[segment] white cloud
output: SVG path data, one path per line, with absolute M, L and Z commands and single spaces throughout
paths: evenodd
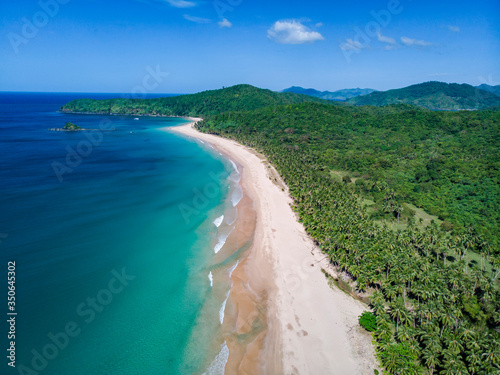
M 323 23 L 321 22 L 318 23 L 314 26 L 318 27 L 318 28 L 323 26 Z
M 460 28 L 457 26 L 455 26 L 449 25 L 448 28 L 450 31 L 458 33 L 460 32 Z
M 191 16 L 187 14 L 185 14 L 184 17 L 185 19 L 190 21 L 193 22 L 202 24 L 203 23 L 210 23 L 211 21 L 211 20 L 204 18 L 199 17 Z
M 222 28 L 230 28 L 232 27 L 232 23 L 228 20 L 225 17 L 222 21 L 218 22 L 219 27 Z
M 172 6 L 178 8 L 188 8 L 195 7 L 197 4 L 195 2 L 184 0 L 165 0 Z
M 268 38 L 278 43 L 285 44 L 298 44 L 313 43 L 317 41 L 326 39 L 319 33 L 311 30 L 300 22 L 295 20 L 282 20 L 276 22 L 268 31 Z
M 404 45 L 409 46 L 417 46 L 421 47 L 430 46 L 433 44 L 431 43 L 423 40 L 419 40 L 406 37 L 401 37 L 401 41 Z
M 377 37 L 380 42 L 386 43 L 392 45 L 396 45 L 396 40 L 393 38 L 384 36 L 379 32 L 378 34 L 377 32 Z M 387 48 L 392 46 L 386 46 L 386 50 Z
M 365 47 L 358 41 L 356 41 L 352 39 L 346 39 L 346 42 L 340 45 L 341 50 L 346 51 L 354 50 L 355 51 L 359 51 Z

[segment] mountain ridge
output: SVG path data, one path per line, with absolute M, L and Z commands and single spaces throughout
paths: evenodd
M 363 89 L 359 88 L 349 89 L 345 89 L 334 91 L 321 91 L 310 88 L 308 89 L 298 86 L 293 86 L 281 91 L 284 92 L 289 92 L 317 97 L 325 100 L 329 100 L 344 101 L 350 98 L 369 94 L 378 90 L 367 88 Z
M 494 94 L 498 96 L 500 96 L 500 85 L 494 85 L 482 84 L 478 86 L 474 86 L 478 89 L 484 90 Z
M 297 104 L 307 102 L 332 103 L 321 99 L 309 96 L 292 93 L 280 93 L 265 89 L 261 89 L 247 84 L 242 84 L 220 89 L 203 91 L 199 93 L 170 97 L 151 99 L 108 99 L 104 100 L 86 99 L 77 99 L 63 105 L 60 110 L 67 113 L 123 114 L 132 115 L 177 116 L 190 116 L 211 115 L 231 111 L 252 110 L 275 105 Z
M 374 92 L 365 96 L 355 97 L 348 100 L 345 102 L 356 105 L 366 105 L 383 106 L 391 104 L 410 104 L 434 110 L 475 110 L 498 106 L 500 105 L 500 97 L 490 92 L 482 90 L 467 84 L 447 83 L 434 81 L 430 81 L 405 87 L 400 89 L 396 89 Z

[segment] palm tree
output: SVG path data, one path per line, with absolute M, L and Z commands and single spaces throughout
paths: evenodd
M 445 339 L 446 343 L 447 343 L 449 352 L 450 352 L 455 355 L 457 355 L 463 350 L 463 346 L 460 339 L 459 335 L 457 333 L 453 333 Z
M 438 354 L 442 352 L 441 340 L 439 336 L 439 331 L 434 330 L 431 326 L 427 326 L 425 331 L 422 332 L 421 335 L 423 341 L 425 345 L 426 350 L 428 350 L 434 352 Z
M 380 315 L 384 313 L 385 311 L 385 305 L 383 296 L 381 292 L 377 291 L 371 295 L 370 300 L 370 305 L 376 315 Z
M 400 321 L 405 322 L 407 319 L 408 313 L 405 307 L 403 299 L 399 298 L 397 298 L 394 302 L 389 305 L 390 313 L 391 316 L 396 319 L 396 334 L 398 331 Z
M 476 374 L 480 371 L 482 366 L 481 367 L 482 360 L 481 353 L 477 350 L 471 350 L 467 352 L 467 355 L 468 369 L 471 374 Z
M 384 314 L 383 314 L 376 316 L 377 328 L 376 335 L 379 339 L 379 343 L 384 341 L 388 342 L 393 336 L 393 326 L 388 315 Z
M 414 337 L 414 330 L 411 328 L 404 326 L 402 326 L 399 330 L 397 334 L 397 339 L 401 342 L 406 342 L 410 341 L 410 339 Z
M 453 271 L 455 272 L 450 272 L 452 273 L 448 276 L 448 280 L 454 290 L 458 288 L 458 287 L 461 283 L 461 280 L 462 276 L 458 270 Z
M 500 343 L 496 340 L 492 339 L 488 346 L 487 345 L 486 350 L 482 355 L 483 359 L 489 363 L 491 367 L 499 367 L 500 365 Z
M 456 236 L 453 238 L 454 242 L 454 249 L 456 254 L 460 256 L 460 259 L 463 259 L 465 256 L 467 252 L 467 249 L 465 245 L 464 247 L 464 237 L 462 236 Z
M 460 358 L 448 352 L 444 352 L 444 356 L 443 365 L 444 363 L 443 370 L 439 374 L 448 375 L 467 375 L 468 373 L 466 366 Z
M 473 340 L 474 340 L 476 335 L 476 331 L 469 326 L 467 325 L 462 325 L 459 329 L 458 331 L 460 336 L 460 339 L 467 343 L 468 343 Z M 466 346 L 470 349 L 469 345 Z
M 442 328 L 440 337 L 444 336 L 443 335 L 443 331 L 446 330 L 444 329 L 450 327 L 454 322 L 454 318 L 449 314 L 445 312 L 443 313 L 442 313 L 439 320 L 440 320 L 442 324 Z
M 398 205 L 395 207 L 395 211 L 397 214 L 398 223 L 399 223 L 401 214 L 403 211 L 404 210 L 402 206 Z
M 492 261 L 492 263 L 495 269 L 493 271 L 492 269 L 493 276 L 493 280 L 497 280 L 496 279 L 500 273 L 500 256 L 496 255 L 494 255 Z
M 439 359 L 439 355 L 436 351 L 428 350 L 424 350 L 423 353 L 422 357 L 426 366 L 428 367 L 430 375 L 433 375 L 434 371 L 434 370 L 440 363 Z
M 394 300 L 397 296 L 397 289 L 396 287 L 391 285 L 387 287 L 383 290 L 385 294 L 389 300 Z

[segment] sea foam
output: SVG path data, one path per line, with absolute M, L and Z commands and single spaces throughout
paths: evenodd
M 240 185 L 236 185 L 235 189 L 233 191 L 231 198 L 231 202 L 233 207 L 236 207 L 243 197 L 243 191 Z
M 220 324 L 222 325 L 224 319 L 225 313 L 225 308 L 229 297 L 230 291 L 230 289 L 226 294 L 225 300 L 224 300 L 220 309 L 219 314 Z M 239 260 L 237 260 L 237 262 L 228 270 L 229 276 L 230 279 L 233 272 L 238 265 L 239 264 Z M 232 281 L 231 283 L 231 288 L 232 286 Z
M 225 243 L 228 237 L 234 228 L 233 228 L 226 234 L 221 234 L 218 239 L 218 243 L 216 244 L 214 248 L 214 252 L 217 253 L 221 250 Z
M 228 179 L 236 183 L 239 183 L 241 179 L 241 174 L 238 169 L 238 168 L 235 163 L 231 160 L 229 160 L 234 170 L 232 173 L 231 172 Z
M 213 285 L 213 276 L 211 270 L 208 276 L 208 277 L 210 281 L 210 287 L 214 286 Z
M 237 261 L 228 271 L 230 279 L 231 277 L 233 272 L 238 265 L 239 264 L 239 260 L 237 260 Z
M 233 167 L 237 174 L 238 172 L 239 174 L 239 171 L 236 164 L 230 159 L 229 160 Z
M 214 220 L 213 224 L 217 227 L 219 227 L 222 223 L 224 219 L 224 215 L 223 215 L 219 217 Z
M 229 290 L 226 294 L 226 297 L 222 304 L 222 305 L 219 312 L 220 324 L 222 325 L 224 319 L 226 303 L 227 303 L 230 292 Z
M 230 208 L 229 208 L 225 211 L 225 215 L 224 222 L 228 225 L 233 225 L 237 218 L 237 208 L 233 207 Z
M 207 370 L 203 375 L 224 375 L 224 372 L 225 368 L 229 355 L 229 350 L 227 346 L 226 342 L 224 342 L 221 347 L 221 351 L 219 353 L 213 361 Z

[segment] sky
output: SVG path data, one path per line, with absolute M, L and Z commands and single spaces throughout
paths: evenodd
M 293 85 L 331 91 L 347 88 L 368 88 L 384 90 L 430 81 L 500 85 L 500 2 L 496 0 L 463 1 L 391 0 L 386 1 L 308 0 L 267 1 L 255 0 L 20 0 L 0 2 L 0 91 L 88 92 L 137 93 L 191 93 L 244 83 L 278 91 Z

